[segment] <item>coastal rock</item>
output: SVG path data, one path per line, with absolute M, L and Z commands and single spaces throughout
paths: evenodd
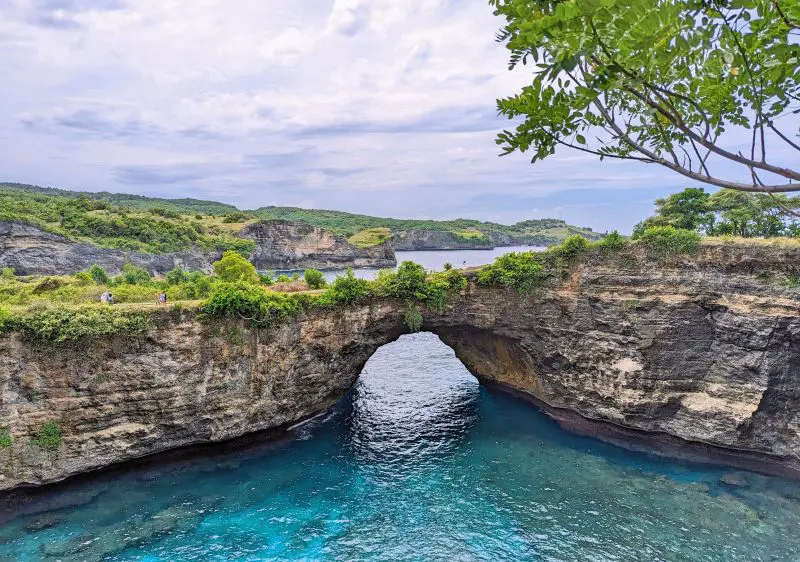
M 392 244 L 396 250 L 410 251 L 419 250 L 442 250 L 465 249 L 491 249 L 498 245 L 510 245 L 506 243 L 499 243 L 489 238 L 467 238 L 458 236 L 452 232 L 432 230 L 409 230 L 392 233 Z
M 255 241 L 257 246 L 250 259 L 258 270 L 286 270 L 310 268 L 323 269 L 334 269 L 350 267 L 390 267 L 396 264 L 393 247 L 387 242 L 366 248 L 361 248 L 349 243 L 346 239 L 319 228 L 304 224 L 278 220 L 271 220 L 248 225 L 239 233 L 240 237 Z
M 211 264 L 220 257 L 220 253 L 208 253 L 195 249 L 163 254 L 147 254 L 101 247 L 85 243 L 77 242 L 56 234 L 45 232 L 35 227 L 21 223 L 0 221 L 0 267 L 13 267 L 18 275 L 32 275 L 75 274 L 97 264 L 113 274 L 119 273 L 124 264 L 130 263 L 146 269 L 153 274 L 165 273 L 175 267 L 211 273 Z
M 800 248 L 720 246 L 703 246 L 697 256 L 655 261 L 635 249 L 611 256 L 595 255 L 573 268 L 566 279 L 521 295 L 512 289 L 478 286 L 472 279 L 467 289 L 443 312 L 424 311 L 424 329 L 437 334 L 481 382 L 513 391 L 536 404 L 565 427 L 628 447 L 800 478 L 800 293 L 779 279 L 800 274 Z M 326 410 L 351 388 L 365 362 L 379 347 L 406 332 L 403 303 L 386 300 L 313 310 L 275 329 L 253 329 L 243 322 L 201 323 L 192 312 L 155 311 L 150 332 L 143 339 L 100 339 L 74 346 L 36 345 L 14 333 L 0 338 L 0 426 L 10 429 L 12 447 L 0 448 L 0 489 L 54 482 L 76 474 L 182 446 L 223 441 L 252 432 L 285 427 Z M 47 422 L 58 422 L 64 439 L 55 451 L 40 450 L 32 439 Z M 767 271 L 778 281 L 763 280 Z

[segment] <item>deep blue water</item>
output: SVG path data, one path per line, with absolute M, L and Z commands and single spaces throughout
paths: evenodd
M 416 334 L 381 348 L 367 365 L 353 393 L 330 413 L 293 430 L 286 439 L 261 442 L 242 450 L 109 474 L 68 486 L 23 507 L 29 513 L 0 527 L 0 560 L 384 560 L 713 561 L 800 560 L 800 485 L 747 472 L 748 488 L 730 488 L 719 481 L 726 469 L 673 463 L 566 433 L 529 404 L 479 386 L 446 346 L 431 334 Z

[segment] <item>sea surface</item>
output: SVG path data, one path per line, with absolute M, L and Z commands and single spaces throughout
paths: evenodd
M 528 403 L 481 386 L 435 335 L 424 333 L 405 336 L 381 349 L 369 360 L 354 390 L 329 413 L 297 427 L 282 439 L 257 438 L 237 449 L 207 450 L 200 456 L 112 472 L 64 486 L 35 500 L 11 508 L 26 513 L 0 523 L 0 560 L 41 560 L 210 561 L 232 560 L 453 561 L 465 560 L 624 561 L 800 561 L 800 484 L 749 473 L 739 474 L 747 486 L 729 486 L 720 482 L 726 468 L 677 463 L 621 449 L 565 432 Z
M 465 268 L 493 263 L 496 258 L 510 252 L 533 251 L 541 251 L 547 248 L 543 246 L 511 246 L 507 247 L 499 247 L 492 249 L 442 250 L 420 251 L 395 251 L 397 264 L 407 261 L 412 261 L 421 265 L 428 271 L 442 271 L 446 263 L 450 263 L 454 268 Z M 374 279 L 380 268 L 355 268 L 353 273 L 358 277 L 366 279 Z M 338 275 L 342 274 L 346 270 L 325 270 L 324 273 L 326 280 L 331 281 Z M 276 272 L 292 274 L 296 272 L 302 274 L 304 270 L 289 270 Z

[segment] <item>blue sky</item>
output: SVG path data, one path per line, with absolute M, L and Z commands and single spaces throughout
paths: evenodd
M 0 12 L 0 144 L 0 179 L 81 190 L 105 190 L 163 196 L 208 198 L 251 208 L 272 204 L 335 209 L 398 217 L 433 218 L 465 217 L 506 222 L 553 216 L 600 230 L 627 230 L 651 212 L 653 199 L 688 185 L 681 177 L 659 167 L 627 162 L 599 162 L 591 156 L 567 151 L 533 167 L 525 155 L 499 157 L 494 135 L 507 123 L 495 115 L 495 98 L 511 94 L 530 77 L 525 71 L 508 73 L 506 51 L 493 40 L 499 24 L 485 0 L 194 0 L 4 0 Z

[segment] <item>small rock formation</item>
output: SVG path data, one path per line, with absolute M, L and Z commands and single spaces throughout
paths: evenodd
M 731 487 L 742 488 L 748 487 L 749 484 L 747 479 L 747 475 L 741 472 L 725 472 L 720 479 L 721 482 Z
M 350 267 L 393 267 L 396 263 L 392 244 L 388 242 L 367 248 L 360 248 L 349 243 L 345 238 L 334 235 L 330 232 L 310 225 L 279 220 L 271 220 L 248 225 L 239 233 L 240 237 L 255 241 L 257 245 L 251 260 L 258 270 L 285 270 L 309 268 L 324 269 L 336 269 Z
M 800 292 L 778 282 L 764 282 L 763 273 L 800 276 L 800 248 L 744 246 L 704 245 L 696 256 L 653 262 L 636 248 L 611 256 L 594 255 L 572 269 L 567 279 L 522 295 L 511 289 L 471 285 L 443 312 L 424 311 L 424 328 L 438 335 L 481 382 L 500 386 L 531 400 L 567 428 L 626 446 L 800 478 Z M 389 300 L 313 310 L 277 328 L 257 330 L 242 322 L 201 323 L 193 312 L 157 311 L 147 337 L 102 339 L 71 347 L 28 343 L 18 333 L 0 337 L 0 427 L 10 429 L 12 446 L 0 448 L 0 490 L 57 481 L 76 474 L 190 444 L 218 442 L 252 432 L 286 426 L 326 410 L 345 394 L 374 350 L 405 332 L 404 304 Z M 63 438 L 56 450 L 42 450 L 33 439 L 47 422 L 58 423 Z
M 45 232 L 35 227 L 17 222 L 0 221 L 0 267 L 13 267 L 18 275 L 38 275 L 75 274 L 97 264 L 113 274 L 119 273 L 126 262 L 145 268 L 152 274 L 164 273 L 176 267 L 210 273 L 213 261 L 219 259 L 219 253 L 213 254 L 194 249 L 164 254 L 147 254 L 101 247 L 85 243 L 77 242 L 56 234 Z

